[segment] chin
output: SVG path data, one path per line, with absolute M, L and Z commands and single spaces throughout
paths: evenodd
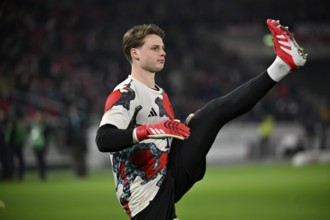
M 158 72 L 162 71 L 164 67 L 158 67 L 160 68 L 155 68 L 151 71 L 154 72 Z

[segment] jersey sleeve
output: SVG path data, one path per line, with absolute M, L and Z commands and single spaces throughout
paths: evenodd
M 120 129 L 125 129 L 127 128 L 132 117 L 133 116 L 136 103 L 135 97 L 135 91 L 130 87 L 130 83 L 128 85 L 117 88 L 108 96 L 105 106 L 104 110 L 104 114 L 101 121 L 100 126 L 106 124 L 110 124 L 115 126 Z

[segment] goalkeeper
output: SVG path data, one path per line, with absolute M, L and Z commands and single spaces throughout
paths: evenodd
M 212 100 L 203 107 L 187 117 L 186 121 L 182 123 L 176 120 L 168 97 L 164 90 L 155 83 L 155 74 L 164 68 L 166 54 L 163 41 L 165 34 L 159 27 L 153 24 L 136 26 L 127 31 L 123 38 L 123 49 L 126 56 L 131 65 L 131 73 L 126 80 L 119 84 L 108 97 L 105 105 L 104 112 L 96 137 L 96 142 L 100 152 L 109 152 L 116 186 L 116 194 L 121 205 L 132 220 L 171 220 L 176 218 L 175 205 L 182 197 L 195 183 L 203 178 L 206 167 L 206 156 L 221 128 L 229 121 L 247 112 L 278 82 L 286 75 L 305 64 L 307 56 L 298 45 L 290 32 L 277 21 L 268 19 L 267 24 L 273 36 L 274 48 L 277 57 L 267 70 L 226 95 Z

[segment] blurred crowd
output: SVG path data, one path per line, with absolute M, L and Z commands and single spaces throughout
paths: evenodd
M 52 135 L 59 129 L 65 130 L 64 144 L 74 146 L 79 145 L 84 153 L 86 146 L 80 142 L 83 138 L 76 138 L 78 143 L 72 143 L 75 135 L 84 134 L 87 127 L 100 119 L 106 97 L 116 84 L 126 78 L 130 71 L 129 66 L 121 50 L 121 39 L 126 30 L 134 25 L 144 23 L 156 23 L 165 30 L 167 35 L 165 39 L 167 56 L 166 67 L 163 72 L 157 75 L 159 84 L 168 92 L 177 117 L 183 120 L 186 115 L 200 107 L 212 98 L 226 93 L 255 75 L 254 67 L 237 54 L 224 50 L 212 34 L 216 30 L 224 28 L 228 25 L 261 22 L 263 23 L 269 12 L 281 10 L 282 4 L 296 4 L 287 1 L 277 1 L 272 4 L 262 0 L 242 1 L 231 1 L 173 0 L 160 2 L 148 0 L 134 1 L 90 0 L 68 0 L 64 1 L 48 0 L 6 0 L 1 3 L 0 26 L 0 88 L 1 128 L 3 143 L 8 143 L 9 127 L 13 127 L 17 120 L 26 128 L 31 127 L 36 114 L 42 114 Z M 260 120 L 266 112 L 273 115 L 276 120 L 285 121 L 304 120 L 307 127 L 316 120 L 329 120 L 329 113 L 324 113 L 322 118 L 320 112 L 328 112 L 311 100 L 324 100 L 320 97 L 301 92 L 294 80 L 289 79 L 279 85 L 249 113 L 237 120 L 247 121 Z M 305 4 L 295 5 L 295 19 L 302 21 L 321 21 L 327 8 L 309 1 Z M 294 23 L 292 14 L 283 14 L 281 19 Z M 264 9 L 255 14 L 251 12 L 253 3 Z M 77 170 L 78 175 L 85 175 L 86 171 L 82 164 Z M 273 59 L 260 61 L 267 67 Z M 308 16 L 304 12 L 305 7 L 310 9 Z M 81 160 L 84 155 L 79 155 L 77 161 Z M 82 150 L 71 150 L 76 153 Z

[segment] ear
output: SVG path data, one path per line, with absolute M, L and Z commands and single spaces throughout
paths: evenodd
M 131 54 L 132 59 L 139 60 L 139 50 L 136 48 L 131 48 L 130 52 Z

